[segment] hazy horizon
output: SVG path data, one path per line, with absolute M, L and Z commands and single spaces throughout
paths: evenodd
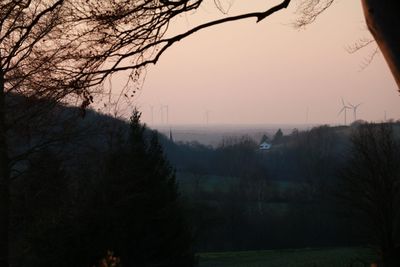
M 337 115 L 342 106 L 341 98 L 354 105 L 362 103 L 357 111 L 357 118 L 369 121 L 380 121 L 400 118 L 400 100 L 394 80 L 381 54 L 377 55 L 369 65 L 365 66 L 366 62 L 375 49 L 375 43 L 353 55 L 347 52 L 345 48 L 351 46 L 363 38 L 372 38 L 365 25 L 360 1 L 337 1 L 304 30 L 296 30 L 291 26 L 297 17 L 295 4 L 260 23 L 255 23 L 254 19 L 225 24 L 202 31 L 176 44 L 166 51 L 157 64 L 148 68 L 143 88 L 130 101 L 142 111 L 142 120 L 149 125 L 165 124 L 167 120 L 169 124 L 327 124 L 335 125 L 344 124 L 344 114 Z M 224 16 L 214 6 L 213 1 L 209 1 L 194 13 L 179 18 L 170 25 L 171 32 L 182 32 L 200 23 Z M 260 1 L 244 4 L 235 2 L 230 11 L 229 15 L 239 14 L 247 11 L 264 10 L 273 4 Z M 113 79 L 113 89 L 121 88 L 124 81 L 120 75 Z M 353 110 L 347 110 L 347 125 L 354 120 Z M 126 108 L 124 116 L 129 116 L 130 109 Z
M 226 138 L 240 138 L 244 136 L 250 137 L 256 142 L 261 140 L 263 135 L 265 134 L 272 138 L 275 133 L 279 130 L 280 128 L 285 136 L 292 133 L 294 129 L 301 131 L 310 129 L 313 127 L 319 125 L 303 124 L 207 124 L 209 125 L 201 124 L 169 124 L 171 125 L 164 124 L 162 125 L 147 125 L 152 129 L 156 130 L 168 137 L 172 136 L 173 140 L 179 142 L 197 142 L 205 145 L 218 146 Z

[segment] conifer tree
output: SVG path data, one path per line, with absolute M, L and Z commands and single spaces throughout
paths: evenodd
M 119 150 L 112 152 L 106 161 L 106 168 L 102 182 L 97 191 L 95 203 L 98 211 L 87 217 L 88 227 L 91 234 L 88 239 L 93 244 L 92 251 L 93 259 L 108 250 L 114 251 L 116 256 L 121 257 L 121 264 L 129 266 L 193 266 L 194 257 L 192 250 L 192 240 L 190 230 L 185 220 L 183 209 L 179 201 L 174 171 L 166 159 L 161 146 L 158 141 L 158 133 L 153 132 L 149 141 L 147 132 L 144 125 L 140 123 L 140 112 L 135 109 L 130 121 L 130 131 L 126 145 Z
M 281 129 L 279 128 L 275 134 L 273 140 L 274 143 L 278 143 L 282 140 L 283 136 L 283 133 Z

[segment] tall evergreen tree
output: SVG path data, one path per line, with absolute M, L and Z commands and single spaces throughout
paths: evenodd
M 283 137 L 283 133 L 281 129 L 279 128 L 275 134 L 273 138 L 273 142 L 276 143 L 282 142 L 281 141 Z
M 106 162 L 105 173 L 97 192 L 94 202 L 91 206 L 96 205 L 97 210 L 89 214 L 87 218 L 90 225 L 88 240 L 96 245 L 91 248 L 93 257 L 97 257 L 109 249 L 115 251 L 115 254 L 121 258 L 121 263 L 127 266 L 193 266 L 192 240 L 190 230 L 185 221 L 183 211 L 179 201 L 174 171 L 164 156 L 162 148 L 158 141 L 158 134 L 154 132 L 149 141 L 146 135 L 145 126 L 140 123 L 140 113 L 135 109 L 130 121 L 130 133 L 126 145 L 119 150 L 111 153 Z
M 158 134 L 155 130 L 151 136 L 148 152 L 149 164 L 151 172 L 149 179 L 152 186 L 151 190 L 153 196 L 151 201 L 153 207 L 157 213 L 156 217 L 162 220 L 155 221 L 153 227 L 154 231 L 153 234 L 155 241 L 151 246 L 155 246 L 155 250 L 158 258 L 162 259 L 163 266 L 189 266 L 193 264 L 193 254 L 191 245 L 192 239 L 187 223 L 184 217 L 183 210 L 179 198 L 176 181 L 175 172 L 166 159 L 158 138 Z

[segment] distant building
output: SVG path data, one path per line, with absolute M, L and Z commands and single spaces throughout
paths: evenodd
M 263 141 L 265 142 L 262 142 L 259 146 L 259 150 L 269 150 L 271 148 L 271 144 L 268 144 L 270 143 Z

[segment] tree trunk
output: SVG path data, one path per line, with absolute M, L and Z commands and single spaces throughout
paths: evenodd
M 400 0 L 361 0 L 367 25 L 370 31 L 377 43 L 394 77 L 400 91 L 400 17 L 399 12 Z
M 9 212 L 10 214 L 9 208 L 10 204 L 9 181 L 10 172 L 9 168 L 9 164 L 6 129 L 5 112 L 5 100 L 4 77 L 3 72 L 0 68 L 0 267 L 9 267 Z

